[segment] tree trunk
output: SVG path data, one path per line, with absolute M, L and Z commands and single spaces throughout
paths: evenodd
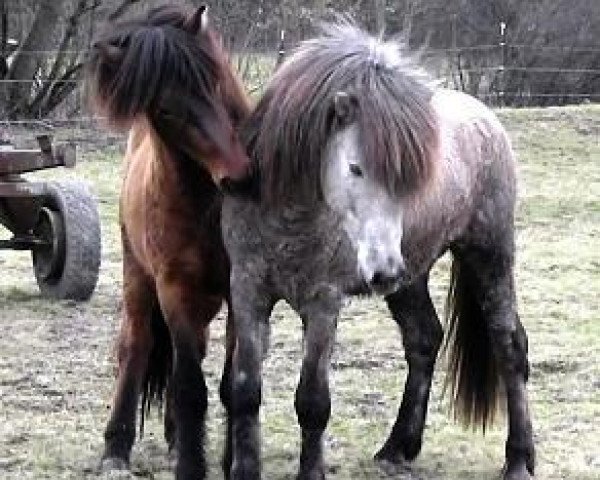
M 386 27 L 386 0 L 374 0 L 373 2 L 375 25 L 375 29 L 377 33 L 381 33 L 385 31 Z
M 21 54 L 17 52 L 10 68 L 8 78 L 13 81 L 7 84 L 7 94 L 2 95 L 6 102 L 4 106 L 5 114 L 12 118 L 16 116 L 23 105 L 27 103 L 31 94 L 31 86 L 29 82 L 33 79 L 38 68 L 38 57 L 29 53 L 33 51 L 47 50 L 52 43 L 52 39 L 57 23 L 63 12 L 65 0 L 41 0 L 31 28 L 20 48 L 25 53 Z

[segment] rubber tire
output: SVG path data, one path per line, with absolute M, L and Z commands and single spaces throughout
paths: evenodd
M 35 251 L 32 252 L 33 266 L 37 282 L 42 294 L 50 299 L 84 301 L 90 298 L 97 284 L 101 259 L 101 237 L 100 222 L 97 203 L 86 183 L 74 181 L 71 182 L 48 182 L 47 186 L 49 193 L 44 202 L 44 206 L 59 213 L 64 227 L 64 237 L 65 247 L 64 262 L 61 269 L 49 278 L 44 278 L 36 267 Z

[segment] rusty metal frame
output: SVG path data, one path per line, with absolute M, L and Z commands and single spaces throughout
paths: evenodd
M 39 212 L 50 192 L 46 183 L 26 181 L 20 174 L 60 166 L 71 168 L 76 164 L 76 152 L 75 145 L 70 143 L 60 144 L 53 147 L 50 137 L 44 135 L 37 138 L 39 149 L 17 149 L 4 147 L 0 149 L 0 224 L 7 228 L 14 235 L 12 239 L 6 240 L 0 240 L 0 250 L 5 249 L 28 250 L 33 248 L 43 242 L 32 234 L 32 230 L 38 220 Z
M 44 135 L 37 138 L 40 149 L 24 149 L 4 148 L 0 149 L 0 176 L 15 174 L 20 174 L 33 171 L 61 166 L 72 168 L 76 162 L 76 149 L 74 144 L 70 143 L 65 143 L 57 145 L 53 147 L 49 136 Z

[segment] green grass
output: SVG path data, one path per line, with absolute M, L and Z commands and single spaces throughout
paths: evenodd
M 555 109 L 499 111 L 500 117 L 509 129 L 520 161 L 517 282 L 521 316 L 530 336 L 532 374 L 529 388 L 538 457 L 538 479 L 592 480 L 600 478 L 600 294 L 600 105 Z M 67 479 L 96 478 L 94 471 L 102 449 L 102 434 L 113 387 L 113 339 L 118 327 L 121 277 L 117 219 L 117 200 L 121 169 L 118 153 L 86 153 L 74 174 L 92 182 L 99 199 L 103 226 L 103 265 L 98 291 L 88 304 L 52 303 L 38 297 L 28 253 L 0 252 L 0 477 L 7 479 Z M 355 300 L 342 314 L 332 372 L 333 414 L 326 437 L 326 457 L 331 479 L 417 479 L 484 480 L 498 478 L 503 459 L 505 432 L 504 421 L 485 435 L 464 430 L 452 421 L 447 400 L 442 396 L 443 358 L 439 362 L 430 403 L 423 450 L 411 472 L 383 472 L 370 460 L 394 420 L 406 372 L 400 337 L 381 300 Z M 292 479 L 298 464 L 299 434 L 292 401 L 300 365 L 301 331 L 299 320 L 285 306 L 279 306 L 273 317 L 272 347 L 264 369 L 263 445 L 264 479 Z M 222 412 L 216 391 L 223 358 L 223 319 L 215 322 L 206 367 L 211 395 L 207 454 L 211 464 L 211 478 L 220 478 L 219 461 L 223 435 Z M 143 439 L 133 448 L 133 475 L 118 478 L 172 479 L 159 417 L 153 414 Z M 431 283 L 436 304 L 441 308 L 445 294 L 447 258 L 436 270 Z M 42 176 L 63 176 L 66 172 L 52 171 Z

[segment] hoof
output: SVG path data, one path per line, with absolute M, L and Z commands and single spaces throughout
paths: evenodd
M 100 467 L 100 473 L 107 473 L 117 471 L 125 471 L 129 470 L 129 462 L 119 457 L 106 457 L 101 460 Z
M 179 461 L 179 450 L 175 447 L 169 449 L 167 456 L 168 465 L 171 470 L 175 471 Z
M 524 462 L 522 464 L 514 466 L 504 468 L 503 480 L 532 480 L 533 478 L 526 466 Z
M 405 467 L 409 465 L 410 461 L 405 457 L 401 451 L 397 450 L 393 450 L 384 446 L 375 454 L 374 459 L 377 463 L 387 463 L 401 467 Z
M 395 465 L 406 466 L 416 458 L 420 452 L 422 444 L 422 440 L 420 436 L 409 436 L 398 438 L 390 436 L 381 448 L 375 455 L 375 461 L 385 461 Z
M 375 462 L 380 469 L 388 476 L 395 476 L 399 474 L 406 473 L 411 471 L 411 462 L 405 458 L 401 452 L 396 451 L 392 452 L 390 449 L 382 448 L 374 457 Z

